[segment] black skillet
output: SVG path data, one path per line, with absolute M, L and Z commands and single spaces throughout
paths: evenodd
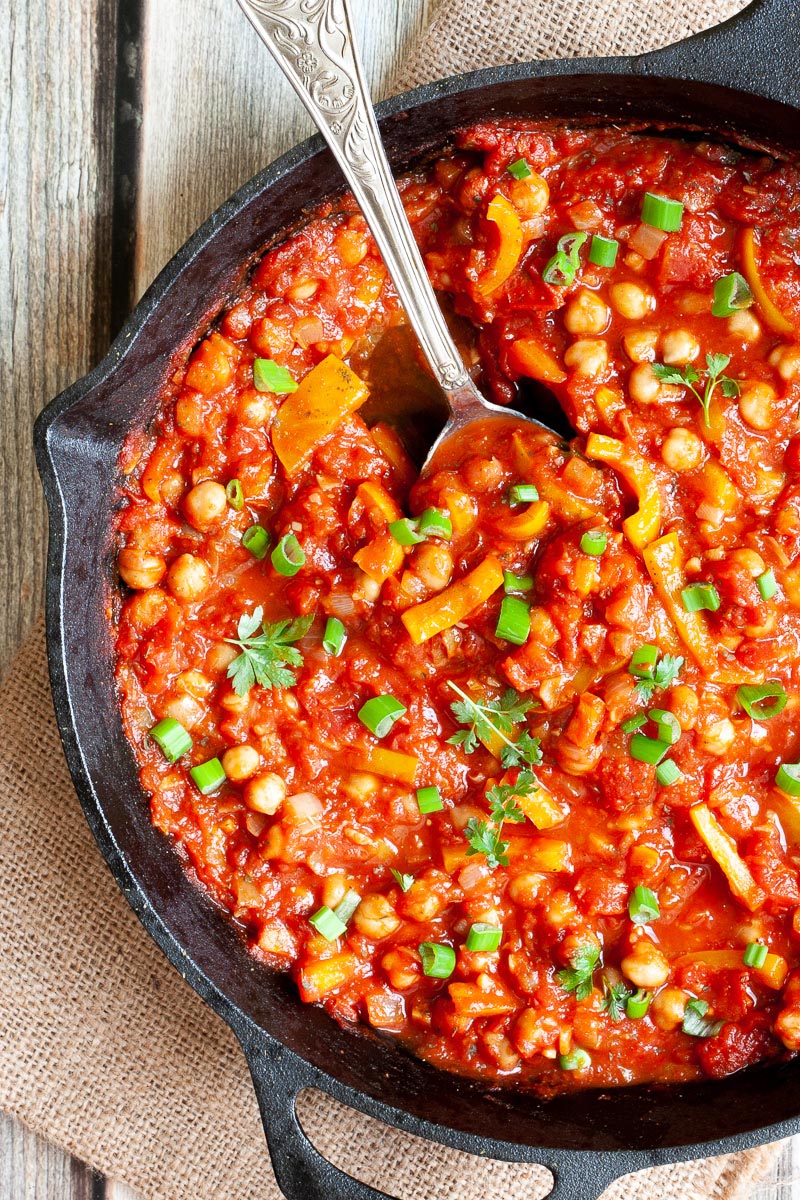
M 243 279 L 244 268 L 284 229 L 304 217 L 298 197 L 309 207 L 342 187 L 334 163 L 316 136 L 290 152 L 253 179 L 208 220 L 173 259 L 130 317 L 104 362 L 47 407 L 35 426 L 36 454 L 50 513 L 47 621 L 49 663 L 56 712 L 69 768 L 91 829 L 121 889 L 167 957 L 239 1037 L 250 1065 L 278 1182 L 288 1200 L 386 1200 L 385 1195 L 352 1179 L 322 1159 L 303 1134 L 294 1111 L 298 1091 L 313 1086 L 391 1125 L 481 1156 L 544 1164 L 553 1172 L 558 1200 L 594 1200 L 614 1179 L 641 1168 L 755 1146 L 800 1131 L 800 1071 L 792 1064 L 753 1069 L 723 1080 L 680 1087 L 584 1093 L 543 1102 L 510 1089 L 496 1090 L 437 1071 L 366 1030 L 339 1027 L 320 1009 L 301 1004 L 289 980 L 254 963 L 233 927 L 189 881 L 168 842 L 152 827 L 132 752 L 123 734 L 113 682 L 112 643 L 106 617 L 107 596 L 115 589 L 110 519 L 118 503 L 117 457 L 125 435 L 150 420 L 161 386 Z M 769 146 L 788 155 L 800 150 L 800 0 L 755 0 L 742 15 L 711 31 L 645 57 L 529 63 L 497 68 L 434 83 L 382 104 L 378 110 L 390 158 L 399 171 L 444 146 L 452 129 L 490 116 L 646 121 L 669 127 L 692 126 L 726 138 Z

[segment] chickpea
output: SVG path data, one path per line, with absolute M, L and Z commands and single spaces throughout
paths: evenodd
M 497 488 L 502 484 L 504 477 L 504 469 L 502 463 L 496 458 L 489 458 L 476 456 L 468 459 L 462 468 L 467 484 L 472 492 L 487 492 Z
M 651 990 L 659 987 L 665 983 L 669 976 L 669 963 L 661 951 L 650 940 L 644 939 L 636 943 L 631 953 L 624 958 L 620 964 L 622 972 L 635 987 Z
M 763 431 L 771 429 L 775 423 L 775 416 L 773 408 L 777 395 L 775 388 L 764 382 L 755 382 L 744 385 L 738 399 L 739 411 L 744 421 L 754 430 Z
M 725 754 L 735 739 L 736 734 L 734 725 L 727 717 L 707 725 L 701 733 L 699 744 L 701 749 L 707 753 L 714 755 L 721 756 Z
M 356 575 L 353 592 L 354 599 L 358 600 L 362 600 L 368 603 L 374 603 L 380 594 L 382 585 L 380 581 L 372 579 L 363 572 L 358 571 Z
M 728 554 L 728 561 L 735 564 L 748 574 L 754 579 L 764 573 L 766 565 L 761 555 L 754 550 L 746 547 L 741 547 Z
M 190 395 L 179 398 L 176 403 L 175 416 L 179 428 L 190 436 L 197 438 L 201 437 L 204 429 L 205 414 L 202 396 Z
M 610 297 L 612 306 L 619 315 L 630 320 L 641 320 L 655 308 L 655 298 L 652 293 L 641 285 L 631 282 L 621 282 L 613 285 L 610 290 Z
M 186 693 L 170 699 L 162 706 L 162 717 L 169 717 L 177 721 L 187 729 L 192 729 L 201 721 L 205 714 L 204 706 L 194 697 Z
M 608 348 L 605 341 L 598 339 L 582 339 L 573 343 L 567 350 L 564 356 L 564 362 L 566 366 L 574 370 L 578 375 L 591 378 L 599 376 L 606 370 L 608 363 Z
M 346 875 L 342 873 L 336 873 L 325 878 L 323 885 L 322 900 L 323 904 L 332 909 L 336 907 L 344 897 L 349 888 L 349 883 Z
M 261 763 L 260 755 L 252 745 L 245 743 L 230 748 L 224 752 L 221 760 L 223 768 L 229 780 L 234 783 L 244 782 L 257 773 Z
M 508 886 L 508 894 L 515 904 L 528 908 L 534 908 L 538 902 L 537 898 L 546 879 L 544 875 L 533 872 L 522 872 L 511 879 Z
M 294 302 L 306 300 L 314 296 L 318 290 L 319 286 L 319 281 L 309 277 L 301 280 L 288 289 L 286 294 L 288 299 Z
M 366 803 L 378 790 L 380 782 L 377 776 L 368 772 L 354 772 L 342 785 L 342 790 L 352 799 L 361 804 Z
M 768 362 L 774 367 L 783 381 L 789 382 L 800 374 L 800 346 L 783 345 L 775 348 L 769 356 Z
M 513 182 L 511 186 L 511 200 L 518 213 L 523 220 L 527 220 L 544 212 L 549 202 L 549 187 L 545 179 L 535 172 L 531 172 L 529 176 L 523 180 Z
M 221 695 L 219 700 L 220 706 L 228 712 L 237 715 L 242 715 L 248 711 L 250 706 L 250 701 L 249 694 L 240 696 L 232 688 L 227 690 Z
M 662 447 L 662 459 L 666 466 L 676 472 L 694 470 L 703 460 L 705 451 L 701 438 L 692 431 L 682 427 L 675 427 L 670 430 Z
M 696 692 L 687 685 L 680 684 L 670 690 L 669 695 L 669 709 L 676 717 L 682 730 L 686 731 L 694 728 L 699 710 L 699 699 Z
M 184 503 L 184 508 L 188 521 L 194 528 L 203 531 L 209 528 L 218 522 L 227 510 L 227 499 L 225 489 L 222 485 L 211 480 L 205 480 L 193 486 L 186 496 Z
M 240 399 L 237 406 L 237 414 L 242 422 L 246 425 L 253 428 L 261 428 L 266 424 L 274 412 L 275 406 L 269 394 L 265 393 L 260 393 L 253 389 L 247 391 Z
M 655 360 L 658 337 L 657 329 L 631 329 L 625 332 L 622 339 L 623 346 L 628 357 L 633 363 L 651 362 Z
M 239 653 L 238 648 L 226 642 L 218 642 L 211 647 L 206 656 L 205 665 L 206 670 L 213 674 L 225 672 Z
M 392 987 L 401 992 L 412 987 L 419 981 L 420 971 L 418 957 L 410 947 L 398 947 L 387 952 L 381 960 L 381 965 L 387 976 Z
M 204 673 L 198 670 L 188 670 L 181 673 L 176 679 L 175 683 L 177 691 L 187 693 L 198 699 L 206 698 L 213 691 L 214 684 Z
M 748 310 L 741 310 L 731 315 L 727 321 L 728 330 L 731 335 L 746 343 L 757 341 L 761 334 L 761 326 L 754 314 Z
M 631 372 L 628 383 L 628 390 L 632 399 L 638 403 L 648 405 L 657 401 L 661 390 L 661 385 L 649 363 L 644 362 L 637 365 Z
M 454 564 L 452 555 L 449 549 L 445 546 L 432 543 L 427 543 L 418 547 L 413 556 L 412 569 L 419 579 L 432 591 L 440 591 L 448 585 L 452 577 Z
M 445 886 L 449 886 L 449 877 L 440 871 L 431 870 L 417 880 L 401 899 L 402 912 L 411 919 L 422 922 L 434 919 L 447 905 Z
M 677 1028 L 683 1021 L 689 997 L 688 993 L 679 988 L 667 987 L 659 991 L 653 999 L 650 1009 L 650 1014 L 657 1027 L 663 1031 L 668 1032 Z
M 247 782 L 244 789 L 244 801 L 247 807 L 254 811 L 268 815 L 273 815 L 280 809 L 284 802 L 286 794 L 286 786 L 282 777 L 273 772 L 268 772 L 256 776 Z
M 133 627 L 142 632 L 147 631 L 165 617 L 170 602 L 162 589 L 155 587 L 143 592 L 139 592 L 130 599 L 125 609 L 126 617 Z
M 336 247 L 342 262 L 346 266 L 355 266 L 361 263 L 367 255 L 368 249 L 367 239 L 364 233 L 348 225 L 339 230 L 336 236 Z
M 166 563 L 162 556 L 149 553 L 134 546 L 125 546 L 119 553 L 117 563 L 120 576 L 126 585 L 136 590 L 145 590 L 155 587 L 162 579 L 166 570 Z
M 602 299 L 589 289 L 581 288 L 566 310 L 564 318 L 566 329 L 572 334 L 578 335 L 603 333 L 607 329 L 611 316 L 609 308 Z
M 689 330 L 679 329 L 666 331 L 662 339 L 662 358 L 665 363 L 675 365 L 685 364 L 694 361 L 700 353 L 700 344 Z
M 787 1049 L 794 1050 L 800 1049 L 800 1007 L 788 1006 L 781 1010 L 776 1019 L 772 1030 L 781 1040 Z
M 187 553 L 179 556 L 170 567 L 167 578 L 167 582 L 170 590 L 177 599 L 185 603 L 191 603 L 197 601 L 205 592 L 210 584 L 211 578 L 209 568 L 203 560 L 193 555 Z
M 380 940 L 391 935 L 399 928 L 401 921 L 388 897 L 377 893 L 365 897 L 358 906 L 353 917 L 353 923 L 360 934 L 372 940 Z

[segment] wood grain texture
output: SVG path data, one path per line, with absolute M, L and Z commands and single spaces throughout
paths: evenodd
M 59 1149 L 40 1140 L 16 1122 L 0 1114 L 0 1199 L 5 1200 L 97 1200 L 103 1189 L 102 1181 L 90 1170 Z M 120 1195 L 114 1200 L 136 1200 L 133 1196 L 124 1197 Z
M 61 0 L 31 0 L 6 6 L 0 25 L 0 268 L 0 393 L 4 399 L 0 412 L 0 597 L 0 674 L 42 605 L 46 517 L 31 453 L 31 423 L 43 404 L 87 369 L 106 346 L 110 186 L 111 123 L 109 119 L 114 56 L 113 0 L 86 0 L 70 5 L 67 18 Z

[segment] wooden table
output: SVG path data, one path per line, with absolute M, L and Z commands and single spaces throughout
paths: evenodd
M 232 0 L 75 0 L 29 0 L 11 5 L 0 27 L 3 146 L 12 152 L 0 155 L 0 195 L 3 199 L 0 256 L 0 379 L 4 401 L 0 423 L 0 597 L 0 673 L 4 672 L 42 605 L 46 518 L 31 454 L 31 423 L 45 402 L 101 358 L 120 319 L 190 232 L 242 182 L 309 132 L 309 123 Z M 125 1186 L 102 1178 L 0 1114 L 0 1200 L 136 1200 Z M 354 0 L 369 77 L 376 95 L 386 90 L 402 55 L 433 14 L 439 0 Z M 800 1140 L 787 1145 L 769 1180 L 752 1192 L 760 1200 L 800 1200 Z

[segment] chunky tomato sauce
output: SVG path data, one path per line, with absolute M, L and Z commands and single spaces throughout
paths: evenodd
M 330 207 L 262 259 L 247 286 L 176 375 L 150 431 L 127 446 L 118 569 L 125 586 L 116 631 L 121 707 L 157 827 L 170 837 L 201 885 L 239 924 L 256 959 L 291 972 L 303 999 L 397 1037 L 438 1067 L 542 1090 L 714 1077 L 800 1049 L 800 734 L 796 720 L 800 698 L 800 181 L 796 167 L 728 147 L 616 129 L 570 129 L 512 124 L 469 129 L 452 153 L 402 182 L 403 198 L 435 287 L 446 297 L 465 359 L 480 384 L 501 403 L 534 386 L 553 392 L 577 435 L 569 442 L 535 427 L 483 426 L 454 444 L 421 482 L 392 421 L 375 419 L 376 396 L 425 404 L 431 389 L 375 247 L 352 201 Z

